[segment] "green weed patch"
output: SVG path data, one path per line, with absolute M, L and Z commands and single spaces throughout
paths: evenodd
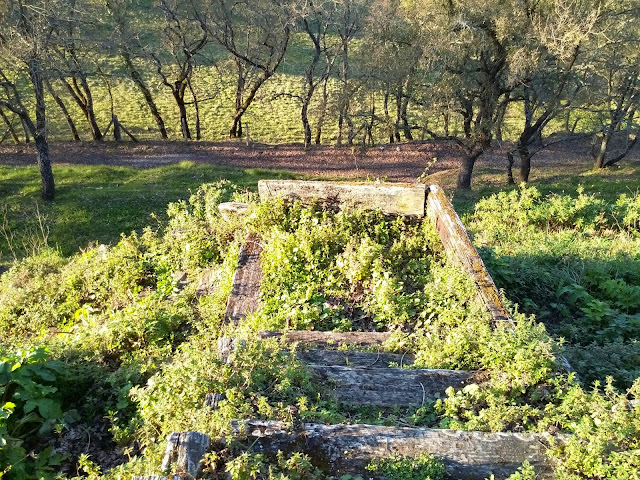
M 574 436 L 550 450 L 558 459 L 558 478 L 621 478 L 638 473 L 634 453 L 639 430 L 635 357 L 610 352 L 630 352 L 637 339 L 631 326 L 637 313 L 637 201 L 630 194 L 611 203 L 586 194 L 545 197 L 529 186 L 480 201 L 468 221 L 496 282 L 521 306 L 511 305 L 515 329 L 495 329 L 475 297 L 474 284 L 445 258 L 431 223 L 388 219 L 378 213 L 353 210 L 338 212 L 277 201 L 257 203 L 255 195 L 229 182 L 202 185 L 187 199 L 172 203 L 154 227 L 122 236 L 116 244 L 93 246 L 67 257 L 46 248 L 15 263 L 0 279 L 0 345 L 14 364 L 18 347 L 48 346 L 47 364 L 63 367 L 35 382 L 52 388 L 42 401 L 59 410 L 41 412 L 34 428 L 53 420 L 52 442 L 81 426 L 89 429 L 95 418 L 108 418 L 112 448 L 126 448 L 131 458 L 120 466 L 104 470 L 89 457 L 70 452 L 65 460 L 51 457 L 42 445 L 28 438 L 3 450 L 3 455 L 19 455 L 33 448 L 37 456 L 25 458 L 24 470 L 0 468 L 9 479 L 23 480 L 33 473 L 52 479 L 60 468 L 81 468 L 89 478 L 114 478 L 159 471 L 166 436 L 173 431 L 197 430 L 228 441 L 208 454 L 204 474 L 214 477 L 224 470 L 236 479 L 323 477 L 304 454 L 269 456 L 253 453 L 243 434 L 232 434 L 231 420 L 250 419 L 331 423 L 358 422 L 494 431 L 569 433 Z M 392 331 L 384 350 L 415 354 L 414 367 L 475 370 L 473 381 L 461 389 L 448 388 L 445 397 L 403 409 L 342 406 L 312 378 L 311 371 L 277 340 L 256 341 L 257 330 L 286 328 L 337 331 L 364 330 Z M 251 232 L 259 235 L 263 248 L 262 306 L 237 329 L 221 323 L 241 244 Z M 411 478 L 415 467 L 438 479 L 442 468 L 428 460 L 394 459 L 370 467 L 396 478 Z M 31 406 L 12 399 L 16 390 L 4 387 L 0 433 L 7 437 L 12 423 L 28 417 Z M 245 216 L 227 218 L 219 215 L 218 204 L 233 199 L 250 203 Z M 555 361 L 562 348 L 577 369 L 583 385 Z M 221 358 L 216 342 L 223 335 L 238 339 L 228 358 Z M 567 337 L 564 346 L 547 333 L 545 326 L 517 310 L 537 314 L 553 334 Z M 610 362 L 575 354 L 580 347 L 598 352 Z M 220 394 L 216 410 L 205 404 L 207 394 Z M 524 465 L 513 478 L 533 478 L 530 466 Z M 590 386 L 601 374 L 612 374 L 614 379 Z M 195 293 L 206 277 L 208 296 Z

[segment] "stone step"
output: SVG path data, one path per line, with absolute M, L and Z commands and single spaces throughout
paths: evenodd
M 309 364 L 309 368 L 313 373 L 315 380 L 325 385 L 329 393 L 342 403 L 353 405 L 369 405 L 385 407 L 418 405 L 423 406 L 426 402 L 446 397 L 445 391 L 449 387 L 460 388 L 471 381 L 474 372 L 437 369 L 409 369 L 385 367 L 355 367 L 320 365 Z
M 413 457 L 425 453 L 429 453 L 443 460 L 449 474 L 453 478 L 465 480 L 483 480 L 494 474 L 496 479 L 503 479 L 514 473 L 526 459 L 533 465 L 539 479 L 553 479 L 552 463 L 545 453 L 552 437 L 548 434 L 492 433 L 438 429 L 389 427 L 366 425 L 337 425 L 303 424 L 292 430 L 280 422 L 251 420 L 234 424 L 235 433 L 242 431 L 248 436 L 254 451 L 274 453 L 281 451 L 286 455 L 300 450 L 310 456 L 313 463 L 329 475 L 360 474 L 365 471 L 365 466 L 373 460 L 395 456 Z M 555 441 L 562 442 L 565 437 L 555 437 Z
M 314 349 L 305 351 L 304 350 L 296 351 L 297 358 L 310 365 L 326 365 L 350 367 L 363 368 L 380 368 L 393 366 L 398 367 L 403 367 L 412 365 L 414 361 L 414 355 L 410 354 L 399 354 L 380 352 L 365 352 L 353 350 L 338 350 Z
M 259 337 L 263 339 L 276 338 L 288 343 L 296 343 L 323 348 L 336 348 L 344 345 L 365 348 L 380 348 L 391 336 L 391 332 L 333 332 L 284 330 L 284 332 L 276 331 L 265 331 L 259 332 Z

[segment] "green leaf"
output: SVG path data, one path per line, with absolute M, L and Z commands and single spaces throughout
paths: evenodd
M 23 408 L 24 413 L 28 413 L 34 410 L 37 406 L 36 400 L 30 399 L 25 404 Z
M 45 419 L 57 419 L 62 417 L 62 412 L 61 408 L 60 403 L 56 401 L 51 399 L 44 398 L 37 400 L 38 409 L 41 416 Z
M 32 368 L 35 374 L 39 376 L 42 379 L 46 381 L 52 382 L 56 380 L 56 378 L 49 370 L 48 365 L 47 367 L 38 365 L 34 365 Z

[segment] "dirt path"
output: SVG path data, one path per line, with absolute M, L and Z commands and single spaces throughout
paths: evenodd
M 116 144 L 112 142 L 96 143 L 58 143 L 52 145 L 52 160 L 54 164 L 120 165 L 147 168 L 188 161 L 205 164 L 243 168 L 258 168 L 286 170 L 314 177 L 351 179 L 358 178 L 385 179 L 391 181 L 414 181 L 423 174 L 428 165 L 430 174 L 458 168 L 462 153 L 460 148 L 454 141 L 433 141 L 426 143 L 387 145 L 365 149 L 346 147 L 319 146 L 305 151 L 300 144 L 276 145 L 254 144 L 250 147 L 238 142 L 197 142 L 185 143 L 177 142 L 149 142 Z M 542 166 L 568 166 L 589 169 L 591 164 L 589 142 L 584 140 L 575 140 L 554 145 L 537 154 L 532 162 L 534 171 Z M 33 165 L 35 161 L 35 148 L 31 145 L 0 145 L 0 165 Z M 506 144 L 483 155 L 476 164 L 479 168 L 486 167 L 495 173 L 504 172 L 506 168 L 506 152 L 512 145 Z M 640 146 L 623 162 L 640 161 Z

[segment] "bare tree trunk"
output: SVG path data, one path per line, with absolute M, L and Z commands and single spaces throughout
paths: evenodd
M 102 141 L 103 137 L 97 122 L 95 114 L 93 100 L 91 91 L 86 78 L 83 74 L 80 79 L 82 87 L 84 91 L 86 100 L 86 111 L 87 119 L 90 124 L 94 139 L 98 141 Z
M 167 139 L 168 136 L 164 121 L 160 113 L 149 89 L 138 70 L 134 66 L 129 53 L 123 50 L 121 54 L 130 77 L 141 92 L 147 104 L 156 123 L 162 139 Z
M 230 130 L 230 138 L 241 138 L 243 133 L 242 130 L 241 113 L 236 119 L 237 113 L 242 111 L 243 99 L 246 84 L 245 77 L 245 68 L 240 60 L 236 58 L 237 76 L 235 100 L 235 108 L 236 116 L 234 116 L 232 128 Z
M 240 138 L 242 130 L 242 122 L 241 124 L 242 117 L 253 101 L 258 90 L 264 82 L 273 75 L 273 73 L 265 72 L 254 84 L 246 97 L 241 104 L 239 109 L 236 112 L 233 118 L 232 127 L 230 131 L 230 136 L 233 138 Z
M 338 122 L 338 134 L 336 142 L 337 146 L 341 146 L 342 145 L 342 141 L 343 129 L 344 118 L 342 110 L 341 110 L 339 115 Z
M 191 82 L 190 77 L 187 81 L 189 89 L 193 99 L 195 114 L 196 139 L 200 141 L 202 137 L 201 134 L 201 124 L 200 119 L 199 102 L 196 94 Z
M 316 125 L 315 142 L 316 145 L 321 144 L 322 136 L 322 131 L 324 124 L 327 110 L 329 94 L 328 89 L 328 83 L 334 63 L 338 56 L 331 58 L 326 54 L 326 44 L 325 46 L 325 54 L 326 66 L 322 76 L 322 98 L 318 120 Z
M 520 165 L 519 182 L 528 182 L 531 169 L 531 155 L 527 144 L 526 143 L 522 145 L 518 145 L 517 149 L 520 161 Z
M 304 134 L 304 147 L 307 148 L 311 145 L 312 137 L 312 133 L 310 123 L 308 117 L 308 109 L 315 90 L 315 85 L 313 81 L 313 70 L 316 66 L 314 65 L 308 69 L 306 75 L 307 88 L 303 98 L 301 113 L 301 119 L 303 124 Z M 319 51 L 314 56 L 314 60 L 319 57 Z
M 39 60 L 34 59 L 29 62 L 29 74 L 31 82 L 33 86 L 36 100 L 36 122 L 35 126 L 27 116 L 24 120 L 32 131 L 37 150 L 37 156 L 38 166 L 41 176 L 41 196 L 43 200 L 49 201 L 54 199 L 55 191 L 55 184 L 49 156 L 49 150 L 46 127 L 46 107 L 43 81 L 42 68 Z
M 8 133 L 11 135 L 12 139 L 15 144 L 19 144 L 20 140 L 17 134 L 13 125 L 4 112 L 0 107 L 0 116 L 6 125 L 8 129 Z
M 508 160 L 507 169 L 507 185 L 511 185 L 515 184 L 513 173 L 514 157 L 512 152 L 508 152 L 507 155 L 507 162 Z
M 316 32 L 312 31 L 311 27 L 306 19 L 303 20 L 305 30 L 314 47 L 314 51 L 311 63 L 305 71 L 306 89 L 303 99 L 301 111 L 301 119 L 303 124 L 304 134 L 304 145 L 306 149 L 310 146 L 312 134 L 308 116 L 308 109 L 316 87 L 316 83 L 314 83 L 314 76 L 315 70 L 319 62 L 322 50 L 320 41 L 321 37 L 321 32 L 319 28 Z
M 474 166 L 477 159 L 481 156 L 484 151 L 482 145 L 478 142 L 463 158 L 457 181 L 457 190 L 471 190 L 471 180 Z
M 122 141 L 122 134 L 121 125 L 119 121 L 117 116 L 114 114 L 112 116 L 112 121 L 114 129 L 114 139 L 117 143 Z M 105 133 L 106 136 L 106 130 L 104 133 Z
M 311 144 L 312 138 L 312 134 L 310 124 L 308 118 L 308 109 L 311 98 L 313 94 L 313 88 L 310 88 L 303 99 L 303 103 L 301 111 L 301 117 L 303 125 L 304 133 L 304 149 L 308 148 Z
M 175 88 L 171 89 L 179 111 L 181 125 L 181 129 L 182 135 L 184 140 L 191 140 L 191 133 L 189 127 L 187 114 L 186 107 L 184 100 L 184 94 L 186 85 L 182 85 L 181 82 L 176 82 Z
M 352 146 L 353 145 L 353 141 L 355 138 L 357 134 L 356 134 L 353 121 L 349 115 L 348 114 L 345 118 L 347 123 L 348 129 L 348 135 L 347 142 L 348 146 Z
M 401 140 L 399 128 L 401 121 L 402 112 L 401 114 L 402 104 L 401 106 L 402 101 L 403 89 L 401 85 L 396 91 L 395 97 L 396 103 L 396 117 L 394 125 L 394 135 L 396 142 L 400 142 Z
M 383 104 L 384 106 L 384 111 L 387 127 L 389 128 L 387 132 L 389 136 L 389 143 L 394 143 L 395 141 L 394 133 L 392 128 L 392 123 L 391 118 L 389 112 L 389 98 L 390 94 L 387 88 L 385 92 Z
M 62 99 L 53 88 L 49 80 L 44 78 L 44 84 L 47 90 L 53 98 L 63 114 L 71 132 L 73 137 L 74 141 L 79 141 L 81 140 L 74 122 L 67 108 Z
M 315 145 L 321 145 L 322 129 L 324 124 L 326 113 L 327 106 L 328 102 L 328 76 L 323 80 L 322 99 L 320 108 L 320 112 L 316 126 Z
M 633 148 L 637 144 L 638 140 L 638 135 L 636 135 L 633 140 L 629 142 L 625 150 L 618 155 L 612 158 L 605 162 L 604 167 L 608 167 L 613 165 L 617 163 L 621 160 L 626 157 L 626 156 Z
M 365 138 L 367 139 L 365 143 L 370 146 L 374 146 L 373 133 L 372 135 L 374 125 L 375 117 L 375 94 L 371 92 L 371 102 L 370 121 L 367 125 Z
M 604 168 L 605 164 L 605 159 L 609 143 L 612 137 L 613 133 L 613 126 L 609 126 L 606 131 L 603 135 L 600 141 L 600 147 L 594 159 L 594 167 L 599 169 Z
M 402 92 L 400 104 L 400 114 L 399 116 L 401 123 L 404 135 L 406 140 L 411 141 L 413 140 L 413 138 L 408 120 L 408 113 L 407 113 L 409 101 L 409 95 L 407 83 L 411 80 L 407 79 L 405 82 L 405 87 L 403 92 Z
M 74 99 L 76 103 L 82 111 L 90 127 L 93 139 L 97 141 L 101 141 L 103 137 L 96 120 L 93 104 L 92 96 L 86 77 L 82 74 L 80 77 L 80 86 L 78 83 L 78 78 L 72 76 L 72 83 L 70 83 L 65 79 L 60 79 Z

